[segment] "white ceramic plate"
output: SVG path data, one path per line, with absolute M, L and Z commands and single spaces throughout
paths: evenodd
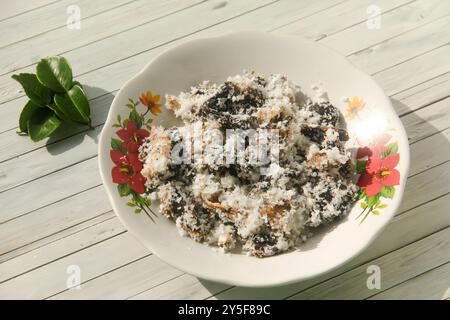
M 144 67 L 142 71 L 124 85 L 113 101 L 99 144 L 99 162 L 102 179 L 114 210 L 127 229 L 155 254 L 163 260 L 177 268 L 200 278 L 236 285 L 258 287 L 291 283 L 319 275 L 337 267 L 354 257 L 370 244 L 393 216 L 401 201 L 409 165 L 409 150 L 406 134 L 389 100 L 374 80 L 351 65 L 344 57 L 319 44 L 298 38 L 261 33 L 246 32 L 190 41 L 164 52 Z M 378 203 L 374 198 L 359 200 L 348 217 L 321 231 L 295 251 L 262 259 L 239 254 L 224 254 L 214 251 L 209 247 L 179 235 L 174 223 L 159 215 L 154 224 L 145 214 L 135 214 L 134 209 L 127 206 L 130 196 L 121 197 L 111 178 L 111 170 L 115 166 L 110 157 L 111 139 L 118 138 L 113 124 L 117 122 L 117 115 L 121 115 L 122 120 L 129 117 L 129 110 L 126 106 L 130 98 L 137 101 L 142 92 L 150 90 L 154 94 L 160 94 L 162 101 L 165 93 L 176 94 L 207 79 L 221 84 L 228 76 L 240 73 L 245 69 L 253 69 L 262 74 L 279 73 L 287 75 L 289 79 L 300 85 L 303 91 L 311 95 L 310 85 L 322 82 L 328 93 L 331 101 L 346 117 L 350 137 L 359 142 L 355 147 L 368 147 L 380 165 L 380 171 L 372 174 L 380 178 L 390 174 L 401 175 L 397 185 L 382 187 Z M 170 126 L 177 122 L 171 112 L 162 107 L 163 111 L 158 117 L 148 113 L 157 125 Z M 368 209 L 359 217 L 367 200 L 371 204 L 377 202 L 367 216 Z M 353 118 L 349 113 L 350 103 L 342 101 L 342 96 L 353 99 Z M 391 157 L 387 160 L 380 160 L 376 149 Z M 386 139 L 373 140 L 382 133 Z M 152 205 L 153 211 L 158 212 L 157 203 Z M 379 187 L 370 184 L 371 192 Z M 142 106 L 138 106 L 138 110 L 144 110 Z M 365 169 L 361 161 L 361 169 Z

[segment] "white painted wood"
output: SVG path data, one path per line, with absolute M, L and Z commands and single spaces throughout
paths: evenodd
M 113 272 L 105 274 L 98 278 L 83 284 L 80 290 L 67 290 L 51 298 L 53 299 L 123 299 L 127 297 L 175 277 L 180 276 L 182 272 L 166 264 L 156 257 L 152 255 L 125 266 Z
M 432 199 L 434 199 L 450 192 L 450 185 L 448 182 L 450 178 L 450 162 L 446 162 L 427 171 L 421 173 L 409 178 L 407 182 L 403 199 L 398 212 L 400 213 L 413 208 Z
M 82 192 L 65 200 L 43 208 L 0 225 L 0 232 L 2 240 L 0 244 L 0 255 L 8 252 L 26 244 L 45 237 L 63 229 L 87 220 L 111 210 L 111 206 L 105 199 L 105 194 L 102 186 Z
M 0 192 L 25 183 L 71 165 L 75 163 L 80 162 L 96 155 L 97 149 L 97 140 L 102 128 L 98 126 L 95 130 L 90 131 L 88 135 L 79 135 L 66 139 L 29 153 L 27 153 L 16 158 L 2 163 L 0 169 L 0 174 L 2 178 L 0 181 Z M 82 177 L 74 177 L 74 179 L 78 179 Z M 27 170 L 22 169 L 27 168 Z
M 295 1 L 294 3 L 287 1 L 282 1 L 262 8 L 249 13 L 200 32 L 196 35 L 186 37 L 189 38 L 212 35 L 222 32 L 233 31 L 245 29 L 271 30 L 284 24 L 295 15 L 299 20 L 294 23 L 298 26 L 302 21 L 306 21 L 305 26 L 312 25 L 316 32 L 322 31 L 320 27 L 329 25 L 327 24 L 318 24 L 318 20 L 322 19 L 324 11 L 319 10 L 323 7 L 332 3 L 327 1 L 314 2 L 321 5 L 311 6 L 310 4 L 305 8 L 305 1 Z M 124 67 L 119 70 L 126 73 L 122 77 L 118 77 L 119 73 L 113 72 L 115 78 L 111 79 L 111 73 L 107 72 L 103 73 L 96 69 L 94 76 L 103 75 L 107 77 L 91 82 L 83 76 L 78 79 L 83 83 L 90 84 L 102 83 L 103 88 L 110 91 L 117 90 L 123 82 L 134 74 L 140 69 L 137 66 L 146 64 L 150 58 L 161 51 L 162 48 L 158 48 L 147 53 L 151 56 L 142 62 L 138 61 L 129 64 L 128 68 Z M 17 127 L 17 118 L 21 109 L 26 102 L 26 98 L 22 98 L 18 101 L 13 101 L 6 103 L 4 111 L 6 116 L 0 119 L 0 127 L 4 127 L 4 130 L 11 129 Z M 18 93 L 18 85 L 7 76 L 0 76 L 0 102 L 2 94 L 6 100 L 13 98 L 9 93 L 14 92 Z M 352 20 L 347 18 L 349 7 L 346 5 L 344 12 L 346 13 L 343 17 L 339 16 L 339 11 L 329 13 L 338 15 L 332 19 L 331 25 L 336 25 L 345 21 L 344 25 L 351 25 Z M 380 3 L 383 8 L 390 9 L 391 7 L 400 6 L 405 1 L 390 1 L 387 3 Z M 78 56 L 84 57 L 86 54 L 80 54 L 75 50 L 69 54 L 75 55 L 74 60 Z M 94 98 L 103 91 L 97 90 L 96 94 L 92 95 L 88 87 L 88 96 Z M 127 63 L 129 59 L 133 60 L 141 57 L 141 54 L 117 63 Z M 345 2 L 331 7 L 330 9 L 340 8 L 348 2 Z M 76 62 L 78 66 L 82 66 L 86 59 L 82 59 Z M 277 18 L 270 21 L 266 18 L 269 14 Z M 359 2 L 354 2 L 351 6 L 360 6 Z M 307 21 L 312 18 L 316 18 L 314 21 Z M 85 50 L 89 50 L 90 46 L 86 46 Z M 365 18 L 361 16 L 358 21 Z M 117 79 L 117 82 L 111 83 L 112 81 Z M 110 65 L 105 67 L 110 70 Z M 4 87 L 2 81 L 6 82 Z M 302 20 L 298 17 L 304 17 Z M 289 11 L 285 8 L 289 7 Z M 322 32 L 326 32 L 325 28 Z
M 44 246 L 22 255 L 4 262 L 0 266 L 0 283 L 19 275 L 47 264 L 62 258 L 62 257 L 84 249 L 120 233 L 125 232 L 125 228 L 116 217 L 112 217 L 100 223 L 92 225 L 85 229 L 73 234 L 52 242 Z
M 450 93 L 450 72 L 449 72 L 413 87 L 391 96 L 391 100 L 398 114 L 401 115 L 421 108 L 449 97 Z
M 423 26 L 382 42 L 367 49 L 352 54 L 347 58 L 359 68 L 371 74 L 379 72 L 393 65 L 401 63 L 406 60 L 416 57 L 446 44 L 450 41 L 450 15 L 448 15 Z
M 110 211 L 106 213 L 80 223 L 61 230 L 53 234 L 46 237 L 27 244 L 10 252 L 5 254 L 0 257 L 0 263 L 5 262 L 9 260 L 28 253 L 32 251 L 43 247 L 54 242 L 59 240 L 70 236 L 88 228 L 95 225 L 103 222 L 109 219 L 117 217 L 113 211 Z M 66 252 L 67 255 L 70 252 Z
M 113 9 L 115 2 L 96 8 L 89 3 L 85 12 L 94 15 L 82 23 L 90 28 L 91 34 L 82 39 L 68 39 L 64 27 L 57 29 L 60 17 L 51 15 L 65 4 L 64 0 L 25 13 L 12 7 L 6 20 L 0 15 L 0 25 L 10 29 L 16 22 L 48 17 L 48 25 L 38 22 L 35 29 L 19 27 L 14 38 L 8 31 L 0 36 L 0 40 L 18 42 L 1 50 L 7 59 L 0 64 L 4 73 L 16 67 L 34 63 L 41 55 L 63 50 L 71 62 L 92 101 L 94 123 L 100 126 L 86 136 L 80 133 L 81 128 L 69 128 L 46 147 L 42 144 L 33 144 L 9 130 L 15 128 L 18 114 L 25 100 L 7 73 L 0 77 L 0 102 L 10 101 L 0 105 L 0 255 L 0 298 L 112 298 L 116 299 L 181 298 L 194 299 L 205 298 L 222 291 L 217 298 L 283 298 L 300 292 L 298 296 L 316 297 L 326 292 L 326 297 L 372 297 L 374 292 L 368 293 L 351 279 L 362 279 L 361 269 L 373 259 L 393 268 L 388 273 L 386 290 L 378 296 L 397 297 L 404 292 L 406 297 L 433 298 L 437 288 L 426 287 L 421 296 L 414 291 L 425 281 L 432 283 L 446 276 L 440 259 L 448 258 L 448 241 L 443 248 L 431 246 L 446 230 L 438 232 L 450 224 L 448 212 L 450 167 L 449 122 L 450 66 L 447 27 L 450 7 L 447 3 L 419 0 L 377 1 L 382 10 L 382 30 L 369 33 L 365 26 L 366 10 L 371 1 L 341 0 L 311 1 L 301 0 L 227 2 L 225 6 L 218 0 L 195 5 L 198 1 L 173 0 L 155 3 L 149 13 L 151 3 L 137 0 L 123 5 L 124 10 Z M 392 97 L 397 112 L 405 115 L 402 119 L 411 141 L 411 170 L 403 203 L 399 213 L 372 246 L 356 259 L 329 274 L 299 284 L 266 290 L 243 289 L 202 281 L 178 271 L 160 261 L 128 235 L 113 214 L 101 186 L 96 161 L 96 141 L 114 92 L 156 54 L 188 39 L 247 29 L 253 29 L 302 35 L 320 41 L 348 54 L 353 63 L 375 74 L 376 79 Z M 83 289 L 66 291 L 67 265 L 79 263 L 82 268 Z M 34 48 L 23 53 L 19 59 L 12 59 L 22 45 Z M 35 0 L 29 3 L 31 9 L 51 1 Z M 414 267 L 403 266 L 405 259 L 415 259 Z M 345 295 L 335 294 L 335 286 L 345 289 Z M 142 34 L 153 34 L 147 42 L 141 42 Z M 135 28 L 153 17 L 160 19 Z M 24 67 L 24 72 L 35 67 Z M 430 253 L 421 253 L 430 247 Z M 201 21 L 194 21 L 193 14 Z
M 450 158 L 450 148 L 444 147 L 450 143 L 450 129 L 447 129 L 439 133 L 433 135 L 428 138 L 419 141 L 414 144 L 410 147 L 411 157 L 413 164 L 410 168 L 409 174 L 410 176 L 425 171 L 434 166 L 438 165 L 444 161 L 448 161 Z M 435 151 L 439 150 L 439 152 Z
M 18 42 L 23 40 L 51 30 L 57 28 L 66 28 L 68 18 L 70 17 L 70 13 L 66 12 L 69 6 L 77 6 L 80 10 L 80 18 L 83 20 L 130 2 L 130 0 L 100 0 L 95 2 L 87 0 L 63 0 L 51 4 L 37 10 L 30 11 L 20 15 L 0 22 L 0 30 L 14 30 L 14 32 L 4 32 L 0 33 L 0 49 L 10 44 Z M 70 31 L 77 32 L 75 29 Z
M 75 32 L 66 28 L 61 28 L 36 36 L 25 41 L 12 44 L 8 46 L 3 54 L 3 58 L 0 64 L 0 74 L 4 74 L 16 70 L 21 69 L 34 63 L 42 56 L 61 54 L 92 42 L 98 42 L 112 34 L 135 27 L 137 31 L 145 26 L 138 27 L 144 23 L 161 17 L 166 16 L 170 13 L 199 1 L 197 0 L 178 0 L 162 1 L 152 0 L 150 1 L 140 1 L 132 2 L 128 5 L 116 8 L 87 20 L 83 22 L 83 27 Z M 125 43 L 122 43 L 119 39 L 116 41 L 102 41 L 119 45 L 123 44 L 122 48 L 132 48 Z M 77 64 L 72 64 L 77 73 L 81 72 Z M 102 52 L 100 48 L 92 48 L 91 52 Z M 200 4 L 198 11 L 206 12 Z M 150 38 L 145 38 L 146 41 L 140 41 L 145 44 Z M 33 50 L 26 50 L 31 47 Z M 230 5 L 223 8 L 234 6 Z
M 437 77 L 450 71 L 450 62 L 444 57 L 448 57 L 450 53 L 450 44 L 449 44 L 415 58 L 412 59 L 374 75 L 375 80 L 378 81 L 385 91 L 389 96 L 395 94 L 433 78 Z
M 399 8 L 381 15 L 380 28 L 369 29 L 365 21 L 343 31 L 325 38 L 319 41 L 337 50 L 345 55 L 348 55 L 357 51 L 365 49 L 375 44 L 393 37 L 401 33 L 403 33 L 445 16 L 450 13 L 450 3 L 445 1 L 433 0 L 417 0 Z M 370 18 L 366 13 L 366 9 L 362 9 L 359 14 L 366 14 L 366 18 Z
M 174 5 L 167 7 L 162 5 L 166 2 L 156 1 L 160 8 L 153 6 L 149 1 L 144 1 L 146 8 L 130 8 L 126 10 L 116 9 L 88 20 L 92 25 L 79 30 L 88 34 L 86 37 L 77 36 L 73 41 L 68 41 L 66 31 L 54 31 L 46 34 L 51 40 L 50 44 L 46 39 L 42 40 L 47 48 L 53 43 L 53 49 L 49 49 L 41 55 L 34 55 L 32 64 L 41 56 L 63 53 L 71 64 L 75 76 L 91 71 L 133 55 L 138 51 L 149 50 L 153 47 L 164 44 L 176 38 L 181 38 L 185 35 L 208 27 L 219 22 L 269 3 L 269 0 L 259 1 L 253 0 L 246 2 L 246 6 L 240 6 L 236 0 L 222 8 L 214 9 L 221 0 L 215 0 L 211 2 L 202 3 L 189 9 L 186 14 L 184 10 L 172 13 L 168 22 L 169 16 L 162 19 L 155 19 L 176 10 Z M 17 127 L 16 119 L 27 99 L 23 97 L 17 100 L 10 100 L 23 96 L 19 85 L 9 77 L 13 74 L 19 72 L 33 72 L 35 65 L 0 75 L 0 102 L 10 101 L 1 106 L 7 114 L 11 114 L 12 126 L 0 123 L 0 128 L 4 128 L 2 131 Z M 205 19 L 191 19 L 191 17 L 209 11 L 213 12 Z M 117 90 L 126 79 L 121 77 L 117 85 L 110 91 Z M 33 38 L 16 45 L 22 45 L 33 46 L 30 42 L 37 38 Z M 82 42 L 75 51 L 75 41 Z M 71 46 L 64 51 L 61 49 L 63 45 Z M 136 73 L 148 60 L 141 65 L 137 65 Z M 179 25 L 178 30 L 171 30 L 174 25 Z M 85 84 L 89 84 L 80 77 L 78 80 Z M 189 5 L 189 1 L 177 0 L 182 1 L 184 5 Z M 108 45 L 115 45 L 115 49 L 107 48 Z M 55 37 L 54 32 L 61 32 L 59 36 Z M 103 83 L 110 80 L 104 80 L 93 84 Z M 114 13 L 113 17 L 103 16 Z M 105 36 L 103 40 L 99 40 L 101 35 Z M 12 51 L 9 46 L 6 52 Z M 95 98 L 91 96 L 88 91 L 88 97 Z M 139 12 L 142 17 L 136 16 Z M 114 28 L 123 28 L 118 31 Z M 102 17 L 102 21 L 96 21 Z M 150 33 L 153 37 L 147 37 Z M 91 52 L 97 52 L 93 56 Z M 11 59 L 15 59 L 12 54 Z M 111 55 L 108 59 L 107 54 Z M 14 106 L 15 110 L 10 107 Z
M 377 289 L 373 290 L 368 289 L 366 281 L 368 277 L 367 270 L 368 266 L 375 265 L 381 269 L 381 290 L 388 289 L 404 281 L 421 274 L 425 271 L 436 267 L 448 262 L 448 254 L 450 251 L 450 228 L 448 228 L 398 250 L 385 255 L 339 276 L 290 297 L 292 299 L 364 299 L 375 294 Z
M 223 284 L 201 280 L 198 279 L 188 274 L 184 274 L 180 276 L 143 292 L 129 298 L 132 300 L 145 300 L 158 299 L 165 300 L 169 299 L 190 300 L 194 299 L 197 300 L 207 298 L 227 288 L 228 286 Z
M 418 276 L 369 298 L 373 300 L 386 300 L 390 299 L 397 300 L 422 299 L 437 300 L 450 298 L 450 263 L 446 263 L 446 264 L 426 272 Z
M 95 246 L 80 251 L 39 268 L 30 273 L 26 273 L 0 285 L 0 299 L 12 299 L 16 298 L 27 299 L 42 299 L 67 289 L 67 280 L 70 275 L 67 271 L 69 266 L 78 266 L 81 271 L 81 281 L 84 282 L 136 260 L 144 257 L 150 254 L 148 250 L 144 247 L 128 233 L 124 233 L 112 238 L 106 242 L 102 242 Z
M 64 54 L 75 71 L 75 75 L 81 74 L 146 50 L 165 43 L 168 39 L 179 38 L 207 27 L 212 24 L 222 21 L 269 3 L 274 0 L 249 0 L 244 2 L 233 0 L 228 2 L 226 6 L 215 9 L 220 0 L 215 0 L 211 2 L 204 2 L 181 11 L 168 15 L 168 13 L 176 9 L 169 6 L 169 11 L 164 5 L 158 10 L 157 4 L 164 4 L 164 1 L 154 1 L 152 6 L 148 2 L 148 7 L 130 11 L 125 16 L 121 7 L 108 13 L 115 12 L 115 17 L 103 17 L 106 15 L 99 15 L 87 21 L 80 30 L 81 34 L 68 41 L 67 30 L 59 29 L 8 47 L 0 64 L 0 74 L 8 73 L 12 71 L 35 63 L 38 57 L 49 55 Z M 140 21 L 134 17 L 139 14 L 152 23 L 144 23 L 132 24 L 132 29 L 114 33 L 113 29 L 123 25 L 128 21 Z M 24 53 L 24 47 L 36 46 L 32 56 Z M 97 24 L 100 17 L 105 19 L 99 28 Z M 155 19 L 163 15 L 165 19 Z M 197 19 L 192 19 L 193 15 Z
M 251 27 L 252 29 L 269 30 L 282 25 L 289 15 L 293 16 L 309 18 L 313 16 L 314 10 L 319 10 L 328 5 L 334 3 L 330 1 L 324 1 L 318 2 L 313 5 L 309 2 L 301 1 L 292 2 L 292 0 L 279 2 L 271 6 L 261 8 L 261 9 L 246 15 L 236 18 L 236 21 L 230 21 L 230 23 L 225 23 L 221 26 L 216 27 L 206 30 L 205 35 L 212 34 L 219 32 L 245 29 Z M 11 80 L 10 75 L 0 76 L 0 96 L 0 101 L 9 100 L 20 94 L 17 84 Z M 8 128 L 16 127 L 16 119 L 21 107 L 27 102 L 23 99 L 17 102 L 13 109 L 9 102 L 5 112 L 14 112 L 12 117 L 14 125 Z M 271 21 L 266 18 L 269 14 L 276 18 Z M 86 59 L 82 59 L 77 65 L 82 65 Z M 400 4 L 400 1 L 392 1 L 388 3 Z M 34 68 L 29 68 L 20 71 L 32 71 Z M 102 83 L 110 81 L 108 79 L 104 79 Z M 118 89 L 118 85 L 111 90 Z M 289 10 L 285 9 L 289 4 Z M 119 80 L 123 83 L 123 78 Z M 73 59 L 70 59 L 72 63 L 73 65 Z M 2 96 L 5 100 L 1 100 Z M 271 26 L 272 22 L 275 25 Z M 81 54 L 75 54 L 77 56 Z M 78 69 L 74 71 L 80 71 Z
M 32 38 L 1 50 L 6 53 L 11 51 L 11 47 L 15 47 L 26 46 L 20 56 L 28 57 L 24 64 L 19 66 L 17 60 L 15 66 L 11 66 L 10 71 L 6 73 L 0 71 L 0 102 L 10 101 L 12 99 L 23 96 L 23 92 L 19 89 L 16 83 L 11 78 L 11 74 L 22 72 L 34 72 L 35 68 L 34 64 L 43 56 L 49 55 L 62 54 L 74 49 L 124 31 L 128 30 L 146 23 L 150 23 L 154 20 L 196 4 L 201 0 L 179 0 L 161 1 L 153 0 L 151 1 L 139 0 L 98 15 L 84 21 L 82 29 L 76 30 L 69 30 L 65 28 L 60 28 Z M 72 61 L 70 61 L 75 76 L 81 73 L 78 66 Z M 40 55 L 36 54 L 28 49 L 35 46 L 44 52 Z M 14 60 L 13 55 L 10 59 Z
M 450 98 L 446 98 L 425 108 L 421 109 L 402 118 L 402 121 L 407 132 L 409 142 L 412 143 L 429 136 L 434 133 L 447 129 L 450 125 Z
M 201 294 L 213 293 L 223 290 L 226 286 L 204 281 L 200 282 L 193 277 L 189 276 L 178 277 L 181 273 L 159 261 L 153 262 L 158 265 L 157 270 L 151 268 L 149 262 L 142 261 L 142 263 L 131 264 L 93 280 L 84 285 L 81 291 L 67 291 L 54 297 L 60 299 L 65 298 L 76 299 L 84 297 L 89 298 L 110 298 L 115 299 L 132 297 L 137 299 L 152 298 L 168 298 L 165 294 L 177 287 L 179 282 L 191 284 L 176 294 L 176 298 L 206 297 Z M 442 225 L 450 224 L 450 217 L 446 213 L 446 203 L 450 198 L 447 196 L 425 206 L 420 210 L 415 210 L 395 218 L 382 235 L 379 242 L 368 249 L 368 254 L 372 257 L 391 251 L 423 237 L 440 229 Z M 63 239 L 52 244 L 48 250 L 45 246 L 37 252 L 32 252 L 12 260 L 12 263 L 21 269 L 36 267 L 42 263 L 41 259 L 36 262 L 33 258 L 39 255 L 54 257 L 66 243 L 77 243 L 69 248 L 68 252 L 79 246 L 78 242 L 86 242 L 90 244 L 97 240 L 97 229 L 102 230 L 107 229 L 111 225 L 116 226 L 117 231 L 121 231 L 120 224 L 112 219 L 98 225 L 73 236 L 74 240 Z M 426 228 L 412 228 L 414 224 L 426 222 L 432 218 L 433 224 L 428 223 Z M 363 257 L 357 258 L 358 261 L 367 260 L 367 253 Z M 123 289 L 119 291 L 113 290 L 114 284 Z M 411 230 L 406 235 L 403 230 Z M 155 287 L 162 282 L 161 288 Z M 155 261 L 153 257 L 145 259 Z M 150 274 L 156 273 L 155 279 Z M 99 235 L 102 239 L 104 235 Z M 51 251 L 46 254 L 46 250 Z
M 100 176 L 98 171 L 97 158 L 93 158 L 71 166 L 60 171 L 56 172 L 0 194 L 0 201 L 2 208 L 0 215 L 0 223 L 28 213 L 35 210 L 51 204 L 93 187 L 101 184 Z M 78 177 L 71 180 L 68 184 L 67 177 Z
M 376 2 L 369 0 L 349 0 L 327 9 L 318 14 L 309 16 L 304 19 L 288 24 L 275 30 L 274 32 L 284 34 L 299 35 L 314 40 L 318 41 L 332 35 L 340 32 L 353 26 L 366 23 L 368 16 L 366 11 L 369 6 L 375 4 L 379 6 L 381 15 L 392 10 L 395 10 L 411 2 L 411 0 L 380 0 Z M 326 17 L 326 23 L 324 23 L 324 17 Z
M 50 4 L 59 1 L 57 0 L 29 0 L 25 1 L 10 1 L 8 2 L 4 1 L 0 2 L 0 20 L 2 21 L 7 19 L 11 19 L 18 15 L 24 14 L 29 11 L 36 10 L 41 7 L 44 7 Z
M 384 88 L 390 86 L 393 88 L 388 88 L 392 94 L 405 90 L 404 83 L 404 79 L 411 81 L 410 86 L 420 84 L 423 79 L 417 75 L 417 65 L 428 72 L 440 73 L 445 71 L 446 66 L 450 64 L 447 60 L 443 59 L 445 54 L 441 54 L 439 60 L 433 55 L 420 56 L 395 67 L 401 70 L 394 72 L 387 71 L 375 75 L 376 79 Z M 152 57 L 163 50 L 161 48 L 149 52 L 148 58 L 138 56 L 118 62 L 118 64 L 124 63 L 130 67 L 112 65 L 104 68 L 103 72 L 98 70 L 92 74 L 87 74 L 78 79 L 87 85 L 87 90 L 88 96 L 92 99 L 106 92 L 101 89 L 88 87 L 91 84 L 102 83 L 103 89 L 111 91 L 117 90 L 120 85 L 126 78 L 130 77 L 138 71 L 140 64 L 144 64 Z M 0 125 L 7 130 L 17 127 L 17 119 L 21 109 L 26 102 L 25 97 L 20 99 L 11 101 L 0 107 L 3 108 L 4 116 L 0 120 Z M 445 83 L 436 88 L 432 87 L 432 92 L 435 96 L 440 94 L 441 98 L 447 95 L 448 83 Z M 412 98 L 404 101 L 408 106 L 407 110 L 411 110 L 418 107 L 413 105 Z M 427 96 L 431 98 L 430 94 L 425 92 L 421 99 L 427 100 Z M 10 141 L 13 132 L 11 130 L 9 137 L 5 137 L 5 141 Z M 399 112 L 405 112 L 406 108 L 403 106 L 399 106 Z M 110 78 L 110 69 L 115 69 L 114 76 Z M 3 144 L 7 149 L 14 142 Z M 130 61 L 138 58 L 144 58 L 143 61 Z M 208 30 L 214 30 L 218 28 L 211 28 L 202 33 L 206 35 Z M 416 77 L 418 79 L 414 82 L 410 80 Z M 420 27 L 415 33 L 421 31 Z M 222 27 L 228 24 L 224 23 Z M 118 67 L 119 73 L 115 67 Z
M 396 100 L 403 101 L 408 100 L 409 97 L 412 101 L 420 101 L 421 105 L 430 101 L 434 101 L 440 98 L 444 97 L 443 92 L 450 93 L 450 87 L 448 83 L 450 79 L 450 71 L 437 77 L 432 78 L 424 82 L 410 88 L 402 91 L 390 97 Z M 437 95 L 433 92 L 436 87 L 438 92 L 444 91 L 439 95 Z
M 292 285 L 284 286 L 279 288 L 263 289 L 253 289 L 234 287 L 221 294 L 218 298 L 231 299 L 280 299 L 293 294 L 297 291 L 301 290 L 351 269 L 365 262 L 397 249 L 401 247 L 414 242 L 441 229 L 443 225 L 450 225 L 450 218 L 447 213 L 446 207 L 449 200 L 450 196 L 446 196 L 421 207 L 396 217 L 387 227 L 376 241 L 362 254 L 344 266 L 335 271 L 315 279 Z M 231 287 L 225 285 L 215 284 L 199 280 L 189 275 L 185 275 L 171 280 L 138 295 L 133 298 L 140 299 L 188 299 L 191 297 L 203 299 Z M 424 226 L 417 229 L 417 225 Z M 183 290 L 177 290 L 177 288 L 183 288 Z
M 317 14 L 320 15 L 327 6 L 337 3 L 337 0 L 331 0 L 316 2 L 285 0 L 268 6 L 264 6 L 256 10 L 241 16 L 239 16 L 184 38 L 190 39 L 202 36 L 214 35 L 218 33 L 250 29 L 255 29 L 263 31 L 268 31 L 283 25 L 292 20 L 298 20 L 296 23 L 305 19 L 309 19 Z M 176 44 L 184 40 L 176 40 L 175 42 L 139 55 L 131 57 L 123 61 L 117 62 L 120 64 L 129 62 L 129 67 L 119 66 L 120 72 L 127 72 L 120 77 L 121 73 L 111 72 L 109 74 L 107 69 L 103 74 L 96 65 L 94 77 L 101 75 L 107 75 L 102 80 L 90 82 L 83 76 L 78 79 L 83 83 L 90 84 L 102 83 L 102 88 L 109 91 L 117 90 L 123 82 L 134 74 L 158 52 Z M 1 122 L 6 118 L 0 119 L 0 126 L 10 129 L 17 126 L 16 120 L 22 106 L 27 102 L 24 98 L 19 101 L 13 101 L 6 104 L 5 113 L 10 116 L 11 122 L 7 125 Z M 0 102 L 2 94 L 5 100 L 9 100 L 21 94 L 17 90 L 17 84 L 12 81 L 8 76 L 0 76 Z M 81 60 L 76 62 L 77 68 L 82 66 L 86 59 L 79 59 L 80 56 L 84 57 L 85 55 L 75 51 L 70 53 L 75 56 L 69 60 L 73 63 L 75 58 Z M 385 6 L 389 7 L 392 4 L 401 5 L 405 0 L 389 1 Z M 114 75 L 113 79 L 118 79 L 116 84 L 111 87 L 107 86 L 112 82 L 111 75 Z M 110 64 L 104 68 L 111 69 Z M 141 59 L 138 61 L 127 61 L 130 60 Z M 89 50 L 90 46 L 87 46 L 85 50 Z M 96 95 L 88 95 L 93 98 Z M 318 26 L 325 26 L 325 24 L 321 24 Z M 339 7 L 340 3 L 334 7 Z M 268 16 L 273 18 L 267 19 Z M 149 54 L 148 58 L 144 57 Z

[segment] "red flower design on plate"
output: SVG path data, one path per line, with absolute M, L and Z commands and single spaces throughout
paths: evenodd
M 139 128 L 133 120 L 129 120 L 126 127 L 117 131 L 116 133 L 123 141 L 122 147 L 131 153 L 137 153 L 140 145 L 145 138 L 149 136 L 149 132 L 145 129 Z
M 112 168 L 112 182 L 120 184 L 127 183 L 132 190 L 140 194 L 145 193 L 145 179 L 140 172 L 142 168 L 142 163 L 139 161 L 137 153 L 132 153 L 124 154 L 120 151 L 116 150 L 110 150 L 110 155 L 112 160 L 116 166 Z
M 400 180 L 400 173 L 395 168 L 399 162 L 399 155 L 398 153 L 390 155 L 383 159 L 381 156 L 382 151 L 378 153 L 378 150 L 377 153 L 373 152 L 373 156 L 369 157 L 366 167 L 366 172 L 360 175 L 357 185 L 365 190 L 366 196 L 371 197 L 377 195 L 381 190 L 383 186 L 391 186 L 398 185 Z

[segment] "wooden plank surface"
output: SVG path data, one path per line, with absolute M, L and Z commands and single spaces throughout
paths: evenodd
M 448 1 L 428 0 L 331 0 L 314 1 L 298 0 L 231 1 L 171 0 L 159 1 L 127 0 L 101 1 L 95 5 L 88 1 L 55 1 L 33 0 L 25 2 L 2 1 L 0 13 L 0 52 L 3 58 L 0 64 L 0 225 L 0 298 L 57 299 L 107 298 L 116 299 L 216 299 L 245 298 L 309 299 L 313 298 L 382 299 L 410 298 L 427 299 L 448 299 L 450 248 L 449 244 L 450 162 L 450 76 L 449 43 L 450 5 Z M 235 287 L 204 281 L 183 273 L 159 260 L 130 236 L 112 212 L 98 174 L 97 153 L 98 137 L 114 95 L 124 82 L 140 70 L 145 63 L 164 50 L 190 39 L 248 29 L 302 36 L 327 45 L 347 56 L 351 62 L 374 77 L 388 94 L 407 131 L 411 149 L 411 169 L 402 205 L 394 219 L 369 249 L 339 269 L 316 278 L 292 285 L 262 290 Z M 93 113 L 94 130 L 72 127 L 47 141 L 35 144 L 15 134 L 18 114 L 26 99 L 10 76 L 14 73 L 31 71 L 41 56 L 63 53 L 72 64 L 77 79 L 85 85 Z M 366 267 L 377 263 L 382 269 L 382 289 L 373 291 L 365 287 Z M 67 267 L 78 265 L 82 271 L 82 289 L 66 289 Z M 81 30 L 69 30 L 66 26 L 68 4 L 81 8 Z M 380 10 L 381 29 L 367 29 L 367 7 L 376 4 Z M 31 20 L 33 28 L 26 26 Z

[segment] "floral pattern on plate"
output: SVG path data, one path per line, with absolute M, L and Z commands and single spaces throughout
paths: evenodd
M 134 101 L 131 97 L 126 105 L 130 112 L 128 118 L 122 119 L 119 113 L 113 127 L 119 129 L 115 132 L 118 138 L 111 138 L 111 145 L 110 156 L 114 166 L 111 171 L 112 182 L 117 184 L 117 190 L 120 196 L 128 198 L 127 206 L 133 208 L 136 214 L 143 212 L 153 221 L 156 214 L 150 209 L 151 201 L 147 196 L 150 192 L 145 185 L 145 178 L 142 176 L 141 171 L 143 164 L 139 156 L 139 149 L 144 139 L 148 137 L 152 122 L 152 118 L 146 116 L 150 113 L 157 116 L 161 111 L 160 95 L 153 95 L 150 90 L 139 97 L 139 101 Z M 138 110 L 145 109 L 141 111 Z

